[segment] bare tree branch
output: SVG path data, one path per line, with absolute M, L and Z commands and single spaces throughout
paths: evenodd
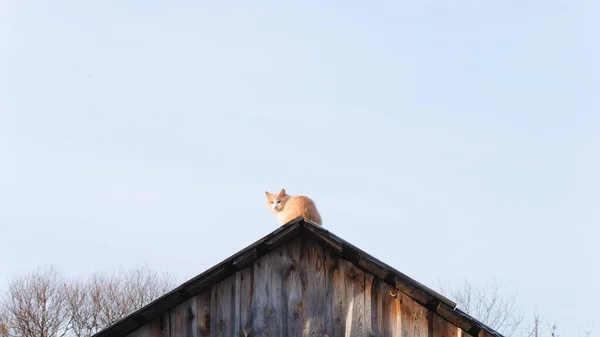
M 487 325 L 508 337 L 516 336 L 520 332 L 524 318 L 523 313 L 516 308 L 516 295 L 508 297 L 503 297 L 500 291 L 501 287 L 498 283 L 494 281 L 493 285 L 482 288 L 476 288 L 471 283 L 466 280 L 458 287 L 449 290 L 438 280 L 437 288 L 443 293 L 446 293 L 453 298 L 459 308 L 474 317 L 480 320 Z
M 160 274 L 146 268 L 129 270 L 119 269 L 111 272 L 97 273 L 86 279 L 66 280 L 55 268 L 40 268 L 33 273 L 11 280 L 6 292 L 0 299 L 0 337 L 88 337 L 154 300 L 174 287 L 174 280 L 167 274 Z
M 458 287 L 448 290 L 438 278 L 436 286 L 441 293 L 447 294 L 454 299 L 460 309 L 466 312 L 507 337 L 560 337 L 558 330 L 558 325 L 546 323 L 547 328 L 543 328 L 543 323 L 537 310 L 534 312 L 531 326 L 527 327 L 524 320 L 524 316 L 522 312 L 516 308 L 516 295 L 506 297 L 501 294 L 501 286 L 496 281 L 490 286 L 479 288 L 474 286 L 466 280 Z M 585 337 L 591 337 L 591 329 L 587 329 L 584 333 Z
M 69 317 L 67 313 L 66 296 L 66 285 L 55 268 L 42 268 L 28 275 L 10 280 L 7 293 L 1 300 L 4 328 L 4 333 L 9 336 L 32 337 L 51 337 L 63 335 L 68 328 Z

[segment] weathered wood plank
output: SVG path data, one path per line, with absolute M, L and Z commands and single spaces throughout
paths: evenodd
M 390 286 L 381 280 L 368 273 L 365 275 L 366 281 L 365 304 L 365 315 L 371 315 L 365 318 L 369 320 L 368 330 L 371 336 L 376 337 L 401 337 L 401 308 L 398 291 L 395 287 Z
M 332 297 L 328 287 L 332 286 L 331 280 L 333 276 L 331 272 L 326 266 L 330 257 L 327 251 L 320 245 L 309 240 L 302 243 L 302 255 L 300 272 L 303 288 L 302 299 L 303 307 L 302 311 L 303 329 L 302 336 L 306 337 L 323 336 L 331 334 L 332 328 L 331 314 Z
M 341 242 L 330 235 L 329 235 L 327 231 L 323 230 L 320 226 L 308 225 L 304 228 L 310 232 L 323 244 L 327 246 L 335 251 L 340 255 L 343 251 Z
M 373 321 L 377 319 L 376 313 L 373 309 L 373 305 L 374 301 L 372 292 L 373 284 L 375 277 L 369 273 L 365 273 L 365 283 L 364 306 L 364 322 L 368 335 L 374 337 L 379 337 L 380 334 L 375 333 L 373 327 Z
M 170 331 L 171 337 L 184 337 L 184 324 L 185 310 L 181 305 L 177 305 L 169 310 L 170 316 Z
M 290 269 L 292 264 L 285 250 L 286 247 L 281 247 L 276 250 L 262 257 L 254 263 L 254 294 L 252 306 L 252 317 L 249 334 L 251 336 L 279 336 L 285 331 L 286 319 L 286 312 L 285 287 L 284 280 Z
M 214 285 L 211 290 L 211 306 L 210 329 L 210 337 L 230 337 L 234 336 L 234 331 L 233 320 L 235 313 L 235 274 Z
M 211 306 L 211 288 L 205 290 L 196 296 L 196 321 L 197 337 L 210 337 L 210 328 Z
M 194 334 L 187 333 L 191 328 L 189 325 L 189 320 L 194 318 L 189 315 L 191 302 L 195 302 L 195 298 L 191 298 L 183 303 L 172 308 L 164 313 L 159 320 L 156 321 L 154 330 L 159 332 L 153 336 L 172 337 L 198 337 Z M 193 312 L 195 312 L 195 308 L 193 308 Z
M 184 337 L 198 337 L 198 327 L 197 329 L 198 324 L 197 301 L 197 297 L 192 297 L 187 301 L 183 303 L 187 305 L 186 306 L 184 315 Z
M 284 277 L 285 309 L 286 328 L 284 336 L 294 337 L 298 337 L 302 336 L 303 323 L 302 316 L 303 309 L 302 282 L 300 273 L 301 253 L 301 239 L 296 239 L 286 247 L 286 253 L 288 256 L 289 267 L 287 273 Z
M 170 316 L 170 311 L 168 310 L 162 314 L 160 318 L 160 336 L 163 337 L 171 337 L 171 328 L 170 321 L 171 323 Z
M 330 337 L 356 336 L 364 336 L 366 332 L 365 329 L 364 316 L 365 312 L 364 303 L 364 273 L 349 262 L 338 258 L 332 258 L 327 265 L 333 272 L 333 280 L 330 282 L 333 286 L 333 308 L 332 316 L 333 320 L 333 330 Z
M 436 309 L 436 313 L 438 314 L 453 324 L 465 331 L 471 331 L 472 325 L 469 320 L 460 315 L 452 308 L 446 304 L 440 301 Z
M 395 284 L 396 288 L 413 298 L 420 304 L 425 305 L 433 300 L 433 297 L 429 294 L 425 292 L 420 289 L 409 280 L 399 276 L 395 276 Z
M 162 323 L 160 318 L 157 318 L 159 319 L 155 319 L 152 323 L 148 324 L 150 325 L 150 333 L 148 337 L 161 337 L 162 330 L 161 327 L 161 323 Z
M 236 336 L 250 337 L 250 323 L 252 320 L 252 304 L 254 297 L 254 273 L 253 264 L 236 273 L 236 306 L 238 313 L 238 317 L 236 320 L 239 327 L 238 329 L 240 333 Z
M 437 314 L 433 314 L 433 337 L 457 337 L 460 329 Z
M 397 295 L 399 299 L 401 308 L 401 325 L 402 337 L 431 337 L 429 334 L 430 329 L 428 317 L 429 314 L 427 309 L 423 306 L 402 292 L 398 291 Z

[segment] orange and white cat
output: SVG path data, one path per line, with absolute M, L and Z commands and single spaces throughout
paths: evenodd
M 305 196 L 291 196 L 286 193 L 285 189 L 282 189 L 279 193 L 273 194 L 265 191 L 267 198 L 267 204 L 268 206 L 276 216 L 280 223 L 282 225 L 301 215 L 306 220 L 312 221 L 321 226 L 322 226 L 322 220 L 320 215 L 313 200 Z

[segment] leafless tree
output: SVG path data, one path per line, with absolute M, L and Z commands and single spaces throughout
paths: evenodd
M 437 288 L 443 293 L 448 295 L 457 303 L 457 307 L 471 315 L 505 336 L 511 337 L 520 335 L 522 328 L 524 319 L 524 315 L 516 306 L 516 295 L 507 297 L 500 294 L 501 286 L 495 282 L 492 285 L 480 288 L 474 287 L 470 282 L 466 280 L 459 286 L 453 289 L 448 289 L 438 280 Z
M 0 297 L 0 337 L 88 337 L 159 297 L 174 287 L 174 280 L 167 274 L 161 274 L 145 268 L 129 270 L 119 269 L 108 272 L 99 272 L 87 278 L 75 279 L 65 279 L 55 268 L 40 268 L 36 272 L 11 280 L 5 294 Z
M 67 306 L 67 296 L 66 285 L 57 270 L 53 268 L 42 268 L 30 274 L 13 279 L 9 282 L 8 291 L 1 299 L 2 333 L 7 336 L 30 337 L 62 337 L 67 333 L 70 323 Z
M 129 270 L 120 269 L 110 272 L 102 272 L 94 274 L 86 281 L 79 283 L 78 288 L 86 290 L 79 296 L 72 296 L 73 310 L 78 320 L 76 323 L 80 329 L 85 327 L 84 331 L 93 332 L 110 325 L 134 311 L 149 303 L 174 287 L 174 280 L 167 274 L 162 275 L 154 271 L 144 268 Z
M 5 320 L 6 315 L 1 311 L 0 312 L 0 337 L 8 337 L 8 326 Z
M 525 321 L 523 312 L 516 307 L 516 294 L 507 297 L 501 293 L 501 286 L 495 282 L 490 286 L 480 288 L 476 287 L 466 280 L 459 286 L 453 289 L 448 289 L 438 280 L 436 286 L 441 293 L 453 298 L 459 308 L 482 322 L 507 337 L 560 337 L 557 324 L 544 323 L 540 317 L 537 311 L 534 313 L 531 325 Z M 591 337 L 592 329 L 587 329 L 584 333 L 584 337 Z
M 558 331 L 558 325 L 555 323 L 546 323 L 546 328 L 544 329 L 542 320 L 541 320 L 539 315 L 537 311 L 533 314 L 533 322 L 528 334 L 527 333 L 527 337 L 547 337 L 545 336 L 554 337 L 559 337 L 561 336 Z M 583 337 L 591 337 L 593 327 L 590 327 L 583 332 Z

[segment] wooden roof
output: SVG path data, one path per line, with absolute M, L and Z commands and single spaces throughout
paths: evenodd
M 110 337 L 123 336 L 156 319 L 165 311 L 198 294 L 207 288 L 251 264 L 265 254 L 283 245 L 290 240 L 301 236 L 306 238 L 315 240 L 328 248 L 335 254 L 383 280 L 390 285 L 395 287 L 430 310 L 435 312 L 473 336 L 478 336 L 480 331 L 484 331 L 490 335 L 503 336 L 456 307 L 456 303 L 373 257 L 320 226 L 299 217 L 280 227 L 276 230 L 220 263 L 188 281 L 140 309 L 118 321 L 94 335 L 94 337 Z

